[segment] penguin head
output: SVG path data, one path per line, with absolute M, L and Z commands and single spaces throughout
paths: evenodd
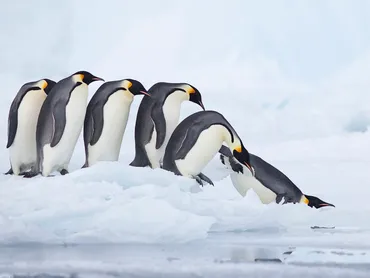
M 335 207 L 334 205 L 329 203 L 325 202 L 317 197 L 308 195 L 304 195 L 302 198 L 304 203 L 311 207 L 315 207 L 316 209 L 329 206 L 334 207 Z
M 194 87 L 188 84 L 187 85 L 185 89 L 186 92 L 189 96 L 189 101 L 193 102 L 197 104 L 205 111 L 205 108 L 202 102 L 202 97 L 199 91 Z
M 78 76 L 81 82 L 86 83 L 84 84 L 88 85 L 95 81 L 102 81 L 104 82 L 105 80 L 99 77 L 93 75 L 89 72 L 85 71 L 79 71 L 72 75 L 74 76 Z
M 40 87 L 41 90 L 42 88 L 47 96 L 49 93 L 56 83 L 55 81 L 48 79 L 44 78 L 46 79 L 43 79 L 39 81 Z
M 242 142 L 239 143 L 241 144 L 236 144 L 232 151 L 233 155 L 241 164 L 246 166 L 249 169 L 253 176 L 255 175 L 255 173 L 253 168 L 251 165 L 250 160 L 250 156 L 248 151 L 244 147 Z
M 145 88 L 139 81 L 132 79 L 124 79 L 121 84 L 122 84 L 122 89 L 131 93 L 133 96 L 138 95 L 145 95 L 150 96 L 150 95 Z

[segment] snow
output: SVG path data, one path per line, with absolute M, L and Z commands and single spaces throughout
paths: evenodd
M 215 277 L 232 270 L 235 275 L 257 273 L 277 277 L 281 266 L 273 265 L 268 267 L 248 264 L 215 264 L 213 260 L 222 260 L 221 245 L 230 250 L 235 247 L 248 248 L 257 245 L 267 249 L 295 247 L 295 251 L 284 260 L 285 277 L 296 275 L 311 277 L 326 269 L 326 277 L 349 277 L 344 270 L 327 269 L 325 264 L 352 264 L 352 270 L 369 266 L 370 208 L 370 143 L 370 97 L 368 93 L 370 56 L 369 2 L 350 3 L 345 1 L 301 2 L 286 0 L 278 3 L 235 0 L 231 1 L 191 0 L 176 2 L 165 0 L 155 1 L 66 1 L 55 3 L 40 0 L 29 3 L 13 3 L 5 5 L 0 11 L 0 30 L 1 38 L 0 69 L 1 91 L 0 128 L 4 131 L 0 137 L 4 147 L 0 155 L 0 166 L 4 173 L 9 169 L 8 151 L 5 147 L 8 109 L 18 89 L 23 83 L 45 77 L 58 80 L 78 70 L 88 70 L 106 80 L 135 78 L 148 88 L 157 81 L 188 82 L 200 90 L 205 108 L 220 111 L 236 129 L 248 150 L 260 156 L 288 175 L 305 194 L 314 195 L 337 207 L 318 210 L 302 205 L 262 205 L 252 191 L 243 199 L 233 187 L 227 171 L 216 156 L 203 172 L 214 181 L 215 186 L 206 185 L 202 188 L 194 181 L 161 170 L 141 169 L 128 166 L 134 156 L 134 127 L 140 96 L 134 98 L 118 162 L 97 164 L 90 168 L 80 169 L 84 162 L 83 142 L 81 135 L 71 161 L 69 175 L 29 179 L 0 175 L 0 249 L 0 273 L 17 269 L 59 269 L 63 271 L 70 264 L 82 271 L 94 265 L 97 272 L 113 269 L 119 272 L 123 261 L 127 261 L 125 270 L 145 274 L 146 269 L 134 260 L 144 261 L 156 271 L 181 272 L 178 264 L 155 260 L 159 247 L 166 255 L 180 258 L 182 269 Z M 128 252 L 115 262 L 112 246 L 104 255 L 87 247 L 65 253 L 56 247 L 47 250 L 48 256 L 33 259 L 21 256 L 32 251 L 43 252 L 39 244 L 122 246 Z M 200 109 L 196 104 L 183 103 L 180 119 Z M 101 83 L 93 83 L 89 90 L 89 99 Z M 316 268 L 299 268 L 303 264 L 323 265 Z M 80 259 L 90 253 L 96 253 L 93 259 Z M 331 229 L 310 229 L 314 226 L 323 226 Z M 4 263 L 10 256 L 14 260 L 9 264 Z

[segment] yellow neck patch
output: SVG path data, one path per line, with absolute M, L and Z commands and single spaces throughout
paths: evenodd
M 301 198 L 300 203 L 304 203 L 304 204 L 308 205 L 309 201 L 310 200 L 306 199 L 308 198 L 303 195 Z
M 43 89 L 45 89 L 46 88 L 48 84 L 47 81 L 43 80 L 41 82 L 41 86 L 39 86 Z
M 242 147 L 240 146 L 237 147 L 233 149 L 240 153 L 242 152 Z
M 132 87 L 132 82 L 128 81 L 129 80 L 124 80 L 123 84 L 123 88 L 124 86 L 126 89 L 130 89 L 128 88 Z

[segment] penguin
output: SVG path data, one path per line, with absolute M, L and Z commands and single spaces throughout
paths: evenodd
M 79 136 L 83 127 L 87 104 L 88 94 L 88 85 L 95 81 L 104 81 L 104 79 L 97 77 L 86 71 L 79 71 L 57 82 L 42 105 L 38 119 L 36 131 L 37 155 L 37 170 L 29 172 L 24 175 L 25 178 L 30 178 L 40 174 L 45 177 L 49 176 L 51 172 L 57 171 L 62 175 L 68 174 L 68 166 Z
M 251 170 L 249 153 L 235 130 L 222 114 L 216 111 L 208 110 L 206 111 L 200 111 L 193 114 L 184 119 L 176 128 L 172 134 L 165 151 L 163 162 L 163 169 L 172 172 L 176 175 L 180 175 L 195 179 L 203 187 L 203 181 L 213 185 L 211 179 L 204 175 L 201 171 L 208 163 L 219 151 L 223 143 L 226 143 L 237 160 Z
M 221 163 L 225 165 L 231 172 L 230 177 L 234 186 L 241 196 L 245 196 L 248 190 L 252 188 L 259 197 L 262 203 L 266 204 L 274 202 L 279 203 L 284 199 L 283 204 L 290 203 L 302 203 L 317 209 L 319 208 L 328 206 L 335 207 L 334 205 L 324 201 L 315 196 L 304 194 L 302 192 L 286 175 L 257 155 L 250 153 L 250 163 L 252 167 L 252 173 L 237 161 L 229 149 L 224 146 L 219 149 Z
M 123 136 L 125 131 L 130 110 L 131 104 L 135 95 L 145 95 L 150 96 L 142 84 L 138 81 L 131 79 L 125 79 L 121 80 L 107 82 L 100 86 L 91 99 L 88 105 L 84 122 L 84 131 L 85 163 L 81 168 L 89 167 L 99 161 L 118 161 Z
M 9 149 L 10 161 L 11 166 L 9 170 L 6 174 L 23 175 L 27 171 L 34 168 L 37 160 L 36 145 L 36 126 L 41 107 L 48 94 L 57 82 L 46 78 L 36 81 L 32 81 L 22 85 L 12 102 L 9 110 L 8 119 L 8 138 L 6 148 Z
M 148 91 L 152 97 L 144 96 L 140 104 L 137 115 L 135 127 L 135 158 L 129 165 L 135 167 L 144 167 L 148 166 L 154 169 L 161 167 L 163 159 L 164 152 L 169 139 L 172 133 L 179 121 L 180 111 L 182 102 L 187 100 L 197 104 L 204 110 L 201 93 L 193 86 L 187 83 L 176 83 L 160 82 L 153 85 Z

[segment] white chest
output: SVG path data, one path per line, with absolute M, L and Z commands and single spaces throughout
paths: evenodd
M 262 203 L 267 204 L 274 202 L 275 202 L 276 198 L 276 194 L 269 189 L 267 188 L 249 173 L 248 168 L 247 170 L 244 166 L 245 170 L 243 170 L 249 174 L 244 174 L 232 172 L 230 175 L 230 177 L 235 188 L 239 193 L 240 195 L 244 197 L 247 193 L 248 190 L 253 189 L 253 190 L 259 197 Z
M 27 93 L 23 98 L 18 109 L 18 114 L 16 135 L 13 142 L 12 146 L 10 148 L 10 159 L 14 166 L 22 164 L 27 164 L 36 161 L 36 129 L 37 121 L 41 107 L 46 97 L 46 95 L 43 91 L 39 90 L 35 90 Z
M 127 125 L 130 109 L 133 99 L 133 94 L 120 90 L 111 95 L 104 106 L 103 110 L 104 124 L 101 135 L 98 142 L 94 146 L 89 145 L 89 165 L 93 165 L 96 161 L 103 160 L 114 161 L 118 160 L 119 154 L 124 133 Z
M 51 148 L 49 144 L 44 146 L 43 174 L 46 175 L 56 169 L 59 169 L 60 167 L 67 168 L 73 153 L 77 140 L 80 135 L 83 125 L 86 110 L 88 94 L 88 89 L 87 85 L 83 83 L 83 84 L 74 89 L 66 106 L 66 119 L 65 128 L 59 143 L 55 147 Z
M 161 153 L 159 155 L 162 160 L 164 153 L 165 149 L 170 138 L 174 130 L 178 124 L 179 123 L 179 119 L 181 107 L 181 105 L 183 101 L 188 99 L 188 96 L 182 91 L 175 91 L 167 97 L 162 107 L 165 120 L 166 128 L 166 133 L 164 142 L 158 151 Z
M 199 174 L 203 169 L 213 158 L 217 153 L 221 146 L 224 141 L 223 135 L 226 129 L 220 125 L 213 125 L 207 129 L 203 130 L 200 134 L 197 141 L 191 148 L 187 154 L 184 159 L 176 160 L 175 162 L 180 173 L 185 176 L 191 176 Z M 186 142 L 183 143 L 186 144 Z

